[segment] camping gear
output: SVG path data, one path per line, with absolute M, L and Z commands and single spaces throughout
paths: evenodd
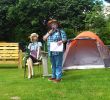
M 88 31 L 87 31 L 80 33 L 75 39 L 71 40 L 71 41 L 67 46 L 66 50 L 64 54 L 63 67 L 64 70 L 69 69 L 84 69 L 97 68 L 101 68 L 110 67 L 110 53 L 108 49 L 101 40 L 95 33 Z

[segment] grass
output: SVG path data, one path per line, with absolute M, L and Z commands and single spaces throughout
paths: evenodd
M 32 79 L 30 80 L 26 79 L 28 78 L 24 79 L 23 69 L 19 69 L 11 67 L 7 67 L 3 66 L 5 67 L 0 67 L 0 100 L 110 100 L 110 69 L 100 69 L 82 70 L 75 70 L 67 71 L 63 73 L 63 81 L 60 83 L 56 84 L 47 80 L 47 78 L 44 78 L 38 75 L 38 70 L 39 69 L 35 68 L 35 77 Z

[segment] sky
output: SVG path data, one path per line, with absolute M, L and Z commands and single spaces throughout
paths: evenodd
M 110 5 L 110 3 L 105 2 L 105 0 L 103 0 L 104 5 Z

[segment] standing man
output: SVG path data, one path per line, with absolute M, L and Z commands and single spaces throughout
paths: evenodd
M 64 43 L 66 42 L 67 38 L 66 34 L 62 28 L 61 30 L 61 27 L 58 21 L 54 19 L 50 19 L 52 20 L 49 20 L 47 25 L 48 25 L 49 30 L 45 36 L 43 38 L 44 41 L 48 40 L 47 41 L 48 51 L 50 58 L 50 59 L 52 66 L 52 77 L 47 80 L 52 81 L 56 83 L 60 82 L 62 77 L 62 69 L 63 55 L 64 50 L 59 52 L 60 51 L 50 51 L 50 45 L 52 42 L 56 42 L 59 46 Z

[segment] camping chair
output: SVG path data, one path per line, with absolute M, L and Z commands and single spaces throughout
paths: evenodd
M 23 59 L 24 61 L 24 78 L 26 78 L 26 74 L 27 64 L 27 59 L 29 58 L 30 52 L 30 51 L 27 47 L 26 45 L 26 47 L 25 54 Z M 41 66 L 42 58 L 40 54 L 40 57 L 38 57 L 40 52 L 39 53 L 39 49 L 38 48 L 37 58 L 37 62 L 33 63 L 33 66 L 37 66 L 38 68 L 38 73 L 41 74 L 41 69 L 40 64 Z

